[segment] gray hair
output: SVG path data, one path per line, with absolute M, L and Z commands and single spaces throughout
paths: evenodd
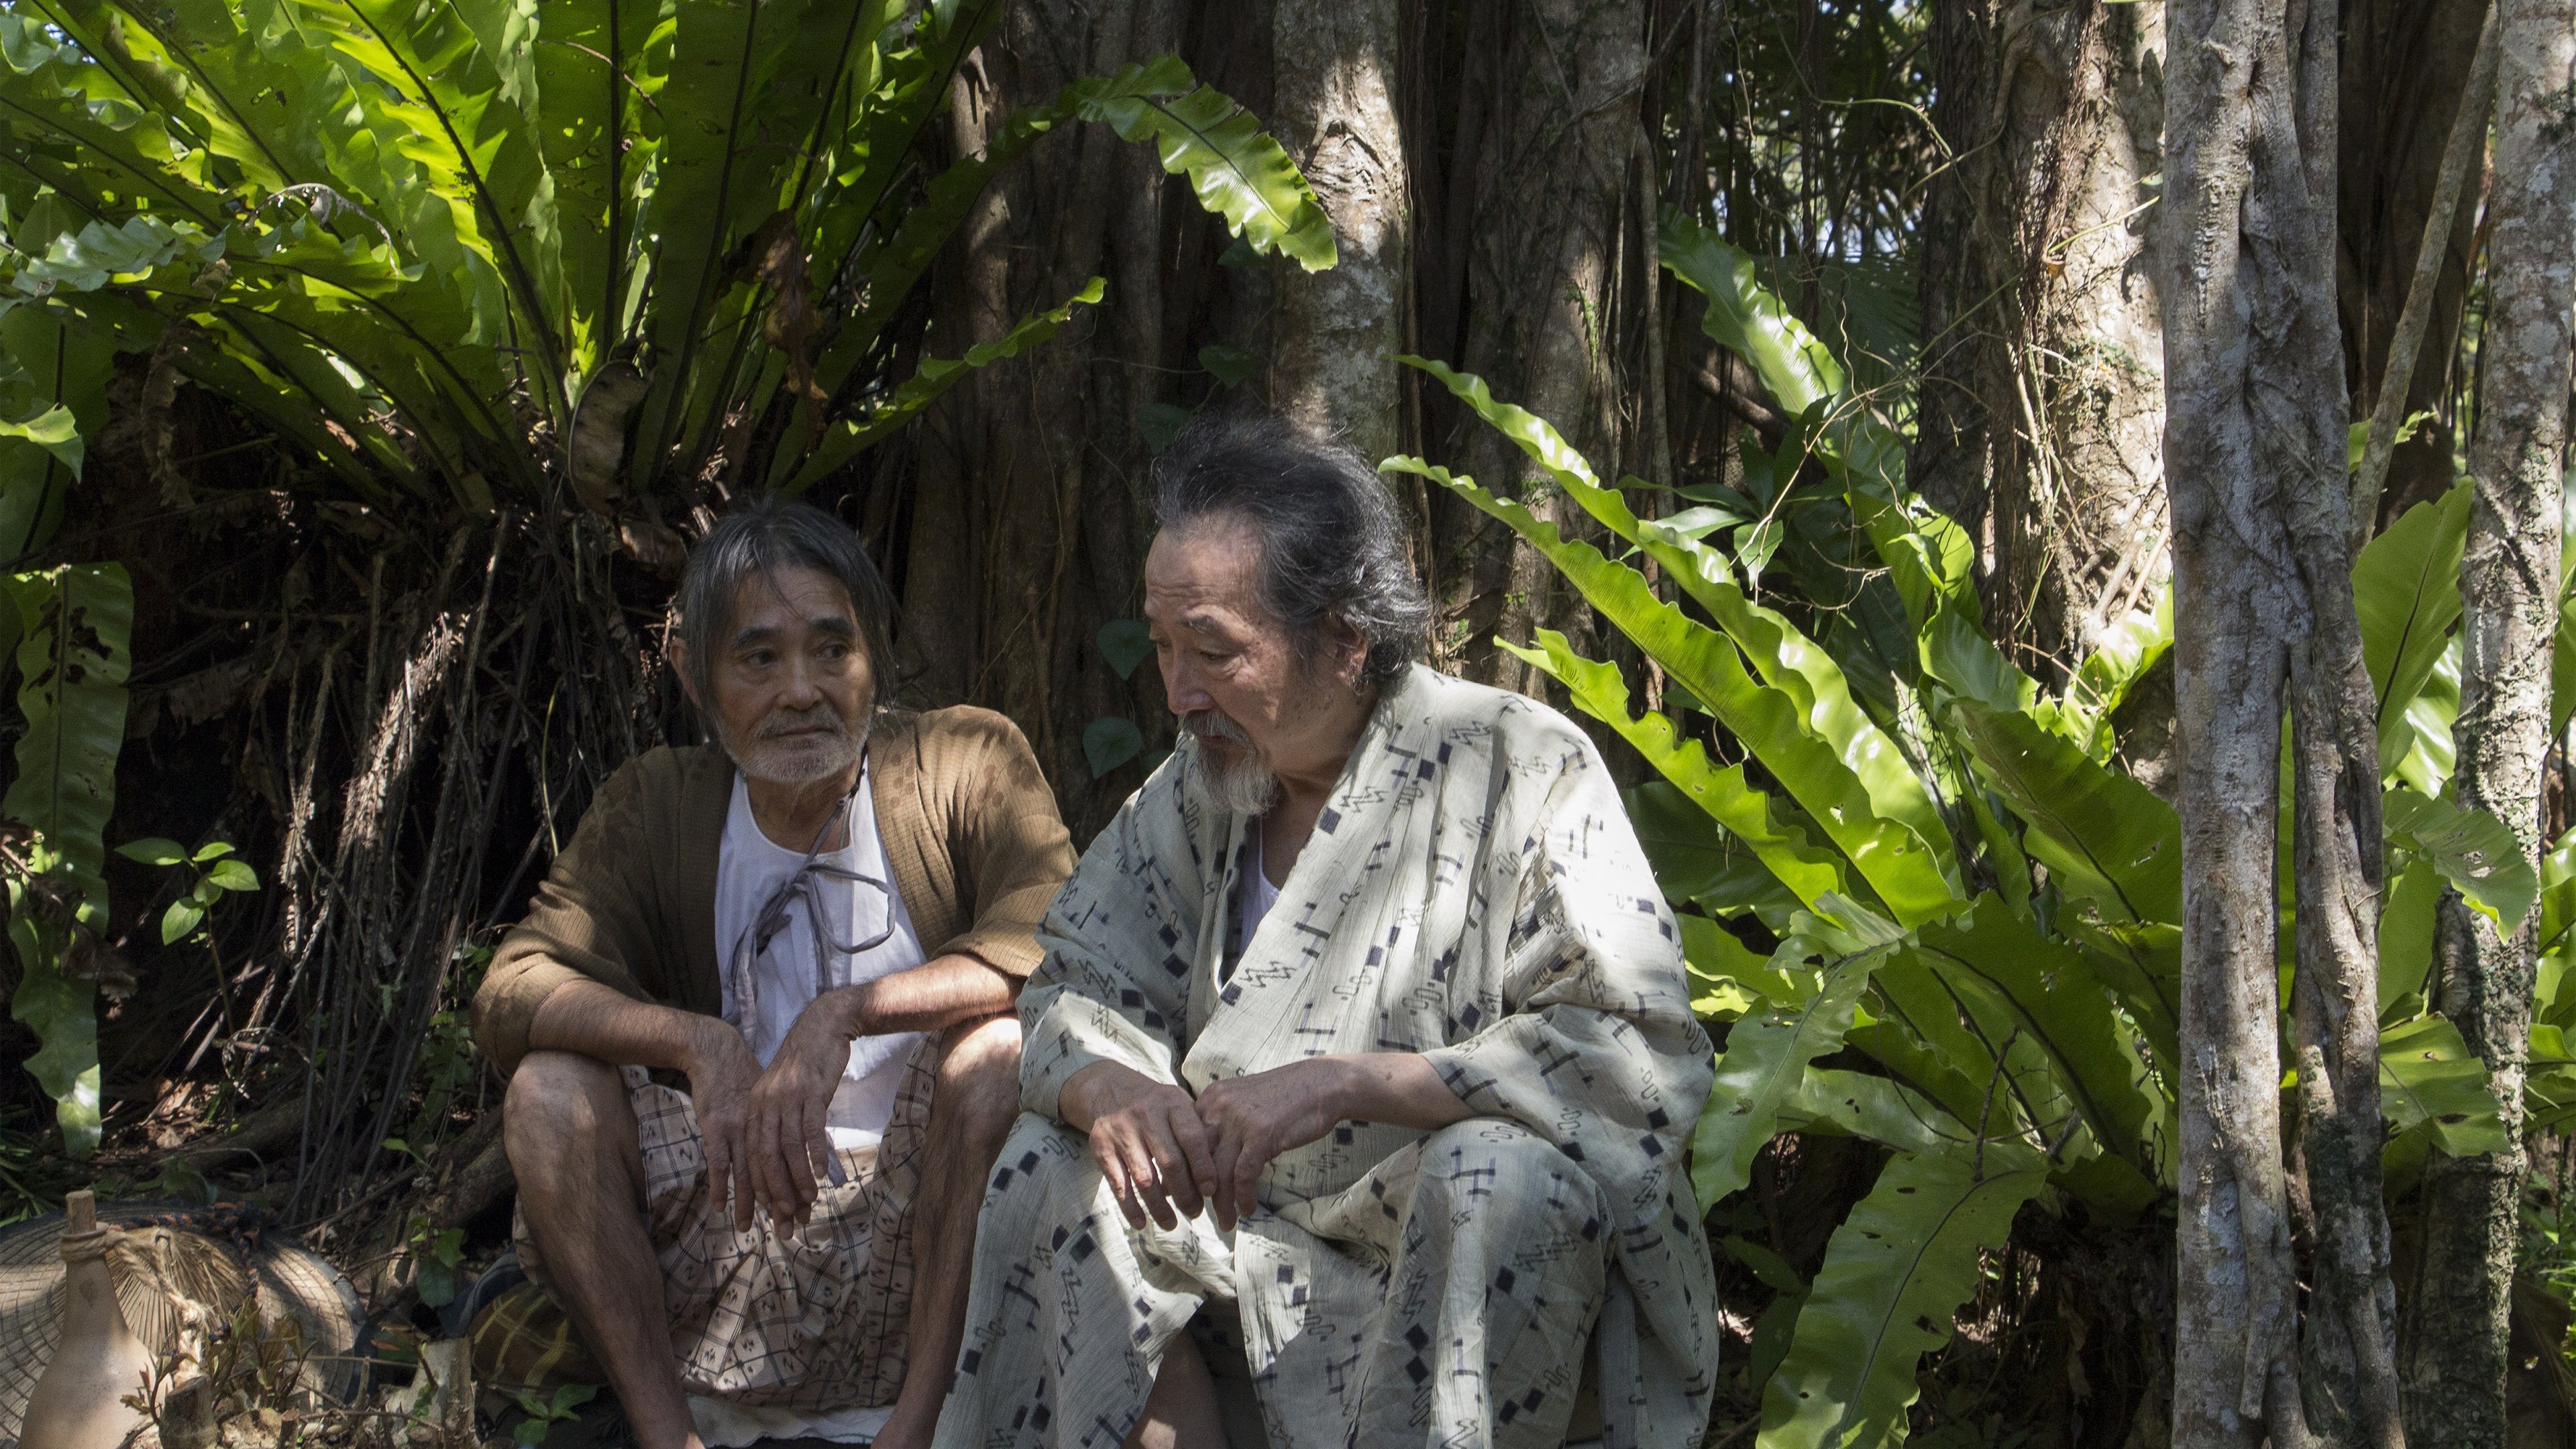
M 1164 530 L 1184 531 L 1213 522 L 1236 521 L 1251 528 L 1262 549 L 1254 593 L 1258 603 L 1285 624 L 1301 657 L 1311 659 L 1327 621 L 1337 621 L 1357 631 L 1367 646 L 1361 683 L 1371 687 L 1389 682 L 1426 651 L 1431 608 L 1407 556 L 1405 532 L 1388 491 L 1367 464 L 1348 448 L 1328 444 L 1286 420 L 1259 416 L 1207 418 L 1192 426 L 1157 463 L 1156 517 Z
M 886 695 L 892 656 L 889 627 L 894 605 L 891 593 L 851 529 L 822 509 L 766 492 L 718 521 L 690 556 L 677 592 L 678 636 L 686 651 L 687 669 L 700 699 L 711 707 L 714 662 L 733 625 L 734 608 L 742 585 L 751 578 L 789 568 L 809 568 L 836 580 L 847 590 L 878 701 Z

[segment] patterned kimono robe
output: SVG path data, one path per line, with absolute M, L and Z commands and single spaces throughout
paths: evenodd
M 1715 1366 L 1713 1271 L 1682 1154 L 1711 1083 L 1711 1047 L 1691 1015 L 1675 928 L 1601 760 L 1582 732 L 1540 703 L 1416 668 L 1388 687 L 1301 855 L 1239 961 L 1227 961 L 1250 819 L 1224 813 L 1203 790 L 1196 741 L 1186 739 L 1090 848 L 1038 932 L 1047 956 L 1022 995 L 1024 1115 L 997 1164 L 981 1214 L 967 1336 L 937 1440 L 942 1449 L 1117 1445 L 1139 1417 L 1166 1343 L 1191 1322 L 1219 1377 L 1250 1378 L 1271 1449 L 1353 1445 L 1561 1445 L 1583 1379 L 1597 1387 L 1607 1446 L 1692 1446 L 1703 1434 Z M 1477 1115 L 1436 1133 L 1351 1121 L 1273 1161 L 1260 1180 L 1260 1209 L 1223 1236 L 1208 1212 L 1172 1231 L 1128 1229 L 1081 1136 L 1059 1124 L 1058 1092 L 1082 1068 L 1107 1060 L 1192 1090 L 1320 1053 L 1419 1051 Z

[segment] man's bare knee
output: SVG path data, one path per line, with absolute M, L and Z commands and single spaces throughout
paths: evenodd
M 954 1025 L 943 1032 L 934 1103 L 943 1106 L 958 1130 L 996 1147 L 1018 1114 L 1020 1094 L 1020 1028 L 1016 1015 L 1006 1013 Z
M 592 1058 L 569 1052 L 544 1050 L 528 1053 L 513 1072 L 504 1101 L 504 1148 L 521 1185 L 542 1187 L 582 1164 L 595 1163 L 601 1156 L 630 1157 L 637 1151 L 636 1128 L 625 1085 L 618 1069 Z

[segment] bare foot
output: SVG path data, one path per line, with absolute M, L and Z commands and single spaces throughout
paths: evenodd
M 935 1400 L 925 1413 L 899 1401 L 884 1427 L 870 1442 L 870 1449 L 927 1449 L 934 1438 L 940 1405 Z

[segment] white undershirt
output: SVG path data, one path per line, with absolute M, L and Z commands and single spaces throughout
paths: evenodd
M 814 877 L 829 931 L 843 942 L 864 941 L 893 925 L 885 942 L 846 961 L 826 960 L 834 984 L 857 984 L 919 967 L 926 956 L 889 869 L 876 825 L 869 779 L 864 769 L 850 814 L 853 838 L 846 848 L 818 856 L 816 860 L 885 882 L 885 892 L 860 882 Z M 722 1009 L 728 1020 L 735 1015 L 730 966 L 734 950 L 763 904 L 803 865 L 803 851 L 783 848 L 763 835 L 753 816 L 745 783 L 737 773 L 720 850 L 715 907 L 715 936 L 724 982 Z M 848 1067 L 827 1113 L 827 1130 L 836 1150 L 870 1148 L 882 1140 L 908 1058 L 924 1033 L 861 1035 L 852 1044 Z M 765 1069 L 794 1021 L 817 994 L 811 927 L 805 909 L 797 902 L 787 911 L 787 922 L 755 964 L 757 1019 L 742 1022 L 747 1043 Z

